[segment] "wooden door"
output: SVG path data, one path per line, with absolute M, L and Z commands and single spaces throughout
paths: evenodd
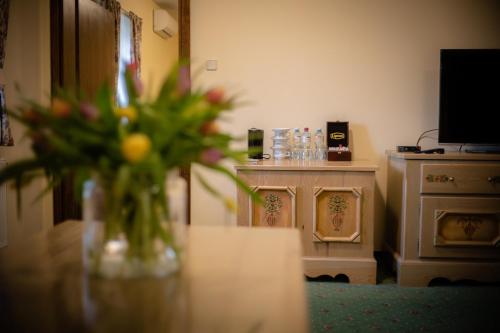
M 115 64 L 115 34 L 114 15 L 103 7 L 90 0 L 79 0 L 78 13 L 78 62 L 79 88 L 90 100 L 94 100 L 95 94 L 104 82 L 115 88 L 115 74 L 117 70 Z
M 114 66 L 115 34 L 114 18 L 112 13 L 92 0 L 51 0 L 51 62 L 52 84 L 53 91 L 58 87 L 62 87 L 82 93 L 85 98 L 92 99 L 102 83 L 106 81 L 114 87 L 115 64 Z M 56 224 L 68 219 L 81 219 L 81 209 L 74 191 L 72 177 L 68 176 L 59 186 L 54 189 L 54 223 Z

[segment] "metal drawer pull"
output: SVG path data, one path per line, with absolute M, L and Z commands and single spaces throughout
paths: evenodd
M 496 183 L 500 183 L 500 176 L 495 176 L 491 177 L 491 176 L 487 178 L 488 182 L 496 184 Z

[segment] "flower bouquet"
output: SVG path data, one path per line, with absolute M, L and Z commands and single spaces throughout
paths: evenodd
M 218 163 L 224 158 L 240 161 L 245 152 L 232 150 L 230 145 L 234 138 L 230 135 L 219 131 L 216 121 L 222 113 L 231 110 L 235 105 L 235 98 L 227 98 L 222 89 L 200 90 L 191 90 L 188 68 L 178 63 L 172 70 L 164 82 L 156 98 L 150 101 L 142 99 L 143 86 L 136 74 L 135 65 L 129 65 L 125 74 L 129 99 L 128 107 L 116 107 L 112 91 L 106 84 L 100 89 L 94 102 L 89 102 L 67 91 L 59 91 L 48 107 L 28 100 L 24 106 L 10 112 L 26 129 L 26 135 L 32 139 L 33 157 L 12 164 L 0 171 L 0 183 L 13 179 L 18 189 L 35 177 L 47 176 L 49 180 L 48 191 L 69 174 L 74 180 L 76 193 L 80 193 L 88 180 L 93 179 L 98 186 L 100 195 L 95 197 L 95 204 L 103 209 L 92 218 L 102 221 L 102 242 L 98 245 L 93 244 L 86 254 L 91 272 L 107 276 L 140 276 L 145 274 L 166 275 L 178 269 L 179 261 L 179 249 L 176 245 L 171 224 L 169 201 L 167 195 L 167 175 L 170 171 L 196 163 L 226 175 L 253 196 L 253 192 L 230 171 Z M 195 174 L 205 188 L 222 199 L 228 208 L 234 208 L 233 200 L 225 198 L 199 175 Z M 113 262 L 112 268 L 106 266 L 106 262 Z M 116 261 L 116 254 L 120 255 L 120 260 Z

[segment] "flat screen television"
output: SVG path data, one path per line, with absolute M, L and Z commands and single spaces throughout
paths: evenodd
M 500 114 L 500 49 L 442 49 L 440 56 L 440 83 L 439 116 L 439 143 L 490 145 L 500 145 L 500 125 L 498 121 Z

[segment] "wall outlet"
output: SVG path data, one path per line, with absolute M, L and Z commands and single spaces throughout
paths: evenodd
M 209 71 L 216 71 L 218 67 L 218 63 L 217 60 L 207 60 L 206 63 L 206 70 Z

